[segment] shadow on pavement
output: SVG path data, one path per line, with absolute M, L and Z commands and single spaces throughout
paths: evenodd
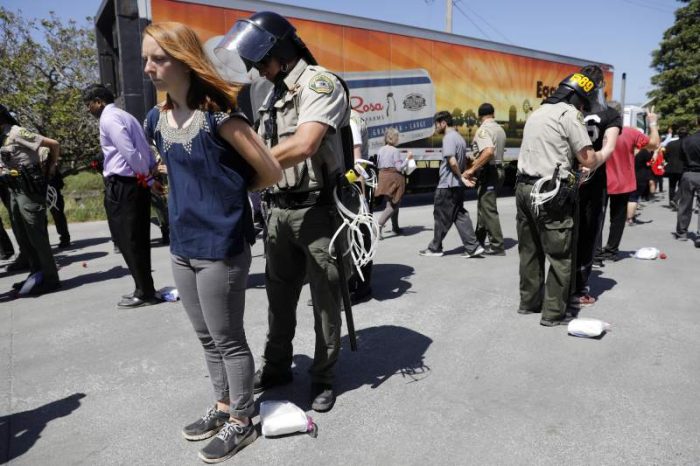
M 590 290 L 591 295 L 597 298 L 605 292 L 610 290 L 617 284 L 616 280 L 610 278 L 606 278 L 602 276 L 602 272 L 599 270 L 593 270 L 591 274 L 589 282 Z
M 67 416 L 80 407 L 80 400 L 87 395 L 80 393 L 76 393 L 63 399 L 52 402 L 35 409 L 0 417 L 0 464 L 5 464 L 19 457 L 31 449 L 40 437 L 42 432 L 48 423 L 54 419 Z
M 108 255 L 110 253 L 104 252 L 90 252 L 79 254 L 65 255 L 61 253 L 54 255 L 55 261 L 59 267 L 64 267 L 73 263 L 77 262 L 81 262 L 88 261 L 103 257 Z
M 412 236 L 420 233 L 429 229 L 425 226 L 419 225 L 415 225 L 413 226 L 401 227 L 401 234 L 397 235 L 392 232 L 391 229 L 387 229 L 385 239 L 389 239 L 394 237 L 407 236 Z
M 410 266 L 402 264 L 379 264 L 375 263 L 373 266 L 372 277 L 372 297 L 379 301 L 394 299 L 400 297 L 410 289 L 412 284 L 405 279 L 414 274 L 414 268 Z
M 71 246 L 64 250 L 72 250 L 79 249 L 104 243 L 111 241 L 111 237 L 101 237 L 99 238 L 89 238 L 77 240 L 71 240 Z
M 517 239 L 509 238 L 504 238 L 504 248 L 505 250 L 509 250 L 517 246 L 519 244 L 518 243 Z
M 405 327 L 388 325 L 363 329 L 356 331 L 358 352 L 350 352 L 348 336 L 341 337 L 341 354 L 335 370 L 336 378 L 334 385 L 336 396 L 340 397 L 343 393 L 351 391 L 366 385 L 373 389 L 377 388 L 391 377 L 400 376 L 407 384 L 420 381 L 430 375 L 430 368 L 424 363 L 424 355 L 433 340 L 428 337 Z M 258 409 L 260 402 L 268 400 L 289 400 L 305 411 L 311 410 L 310 390 L 311 376 L 307 375 L 313 360 L 305 354 L 298 354 L 293 357 L 294 365 L 293 369 L 294 381 L 290 384 L 265 391 L 256 401 Z
M 108 280 L 120 278 L 131 274 L 127 268 L 120 266 L 116 266 L 108 270 L 86 274 L 61 281 L 62 285 L 61 289 L 58 291 L 59 293 L 70 289 L 89 284 L 101 282 Z

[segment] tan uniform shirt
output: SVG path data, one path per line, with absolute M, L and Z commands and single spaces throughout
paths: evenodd
M 14 169 L 19 169 L 20 166 L 35 165 L 40 163 L 39 147 L 43 140 L 43 136 L 39 135 L 19 126 L 12 126 L 7 133 L 3 132 L 2 137 L 2 145 L 0 149 L 0 155 L 4 168 L 9 170 Z
M 522 142 L 518 159 L 518 171 L 530 176 L 543 177 L 550 177 L 553 173 L 557 164 L 561 164 L 560 173 L 561 178 L 568 176 L 575 156 L 582 148 L 592 145 L 584 122 L 583 115 L 571 105 L 563 102 L 553 104 L 544 104 L 530 115 L 525 125 Z
M 474 158 L 478 157 L 486 148 L 494 147 L 494 155 L 489 162 L 490 165 L 502 164 L 505 149 L 506 139 L 506 133 L 500 125 L 494 119 L 490 118 L 482 123 L 475 135 L 472 144 L 472 154 Z
M 356 110 L 351 110 L 350 122 L 353 138 L 353 145 L 356 146 L 360 144 L 361 158 L 365 160 L 369 160 L 369 141 L 367 124 L 362 116 Z
M 339 129 L 349 124 L 350 109 L 345 91 L 337 77 L 322 67 L 308 64 L 301 59 L 284 80 L 288 89 L 281 98 L 274 103 L 277 115 L 277 134 L 279 143 L 294 135 L 299 125 L 308 122 L 319 122 L 329 126 L 317 152 L 305 161 L 284 170 L 282 179 L 274 191 L 302 192 L 315 191 L 323 188 L 323 174 L 325 170 L 329 177 L 333 177 L 344 169 L 342 144 Z M 266 122 L 270 116 L 267 106 L 268 96 L 263 106 L 259 109 L 261 121 L 259 128 L 259 134 L 264 137 L 266 130 Z

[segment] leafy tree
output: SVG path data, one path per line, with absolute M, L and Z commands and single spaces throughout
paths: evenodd
M 700 114 L 700 0 L 677 0 L 686 5 L 676 10 L 674 25 L 665 32 L 659 48 L 652 52 L 652 67 L 659 73 L 652 77 L 651 82 L 656 88 L 649 93 L 649 97 L 655 98 L 655 104 L 658 111 L 661 115 L 661 126 L 687 126 L 693 129 L 697 118 Z
M 464 112 L 464 121 L 466 125 L 470 127 L 478 124 L 478 119 L 476 113 L 472 110 L 470 109 Z
M 459 108 L 455 108 L 452 113 L 453 121 L 454 125 L 458 127 L 461 127 L 464 123 L 464 116 L 462 110 Z
M 86 167 L 91 159 L 100 151 L 96 120 L 87 113 L 80 96 L 81 90 L 89 84 L 98 81 L 97 60 L 94 33 L 91 28 L 81 27 L 73 19 L 65 23 L 52 12 L 49 18 L 40 20 L 24 18 L 20 12 L 14 13 L 0 6 L 0 102 L 15 112 L 20 124 L 59 141 L 64 170 L 68 167 L 79 169 Z

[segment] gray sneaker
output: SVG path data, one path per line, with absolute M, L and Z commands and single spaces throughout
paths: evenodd
M 485 250 L 483 247 L 479 246 L 472 252 L 464 251 L 461 255 L 461 257 L 470 258 L 480 257 L 484 254 Z
M 671 232 L 672 236 L 677 240 L 682 241 L 686 241 L 688 240 L 688 236 L 687 233 L 678 233 L 674 231 L 675 232 Z
M 233 456 L 240 450 L 254 441 L 258 435 L 254 426 L 251 421 L 246 427 L 233 422 L 226 422 L 214 439 L 212 439 L 208 445 L 201 450 L 198 455 L 200 459 L 207 463 L 219 463 Z
M 184 427 L 182 433 L 183 437 L 188 440 L 193 441 L 203 440 L 211 437 L 215 435 L 229 419 L 229 413 L 220 411 L 215 406 L 210 408 L 204 416 L 196 421 Z
M 424 256 L 440 257 L 444 255 L 443 251 L 435 251 L 429 248 L 426 248 L 426 249 L 419 251 L 419 255 Z

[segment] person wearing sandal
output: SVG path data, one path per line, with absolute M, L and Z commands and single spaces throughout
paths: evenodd
M 146 134 L 154 143 L 166 163 L 169 180 L 170 249 L 173 275 L 185 310 L 203 347 L 216 402 L 202 418 L 186 426 L 182 433 L 187 440 L 201 440 L 214 437 L 199 453 L 199 458 L 208 463 L 216 463 L 231 457 L 257 437 L 257 432 L 251 421 L 254 412 L 253 391 L 254 361 L 245 336 L 244 323 L 245 292 L 251 259 L 250 246 L 254 240 L 252 214 L 247 197 L 248 190 L 258 190 L 274 184 L 281 176 L 281 169 L 236 104 L 238 88 L 221 79 L 206 56 L 195 32 L 182 23 L 153 23 L 144 30 L 142 52 L 146 73 L 158 91 L 166 92 L 166 101 L 148 112 L 145 124 Z

